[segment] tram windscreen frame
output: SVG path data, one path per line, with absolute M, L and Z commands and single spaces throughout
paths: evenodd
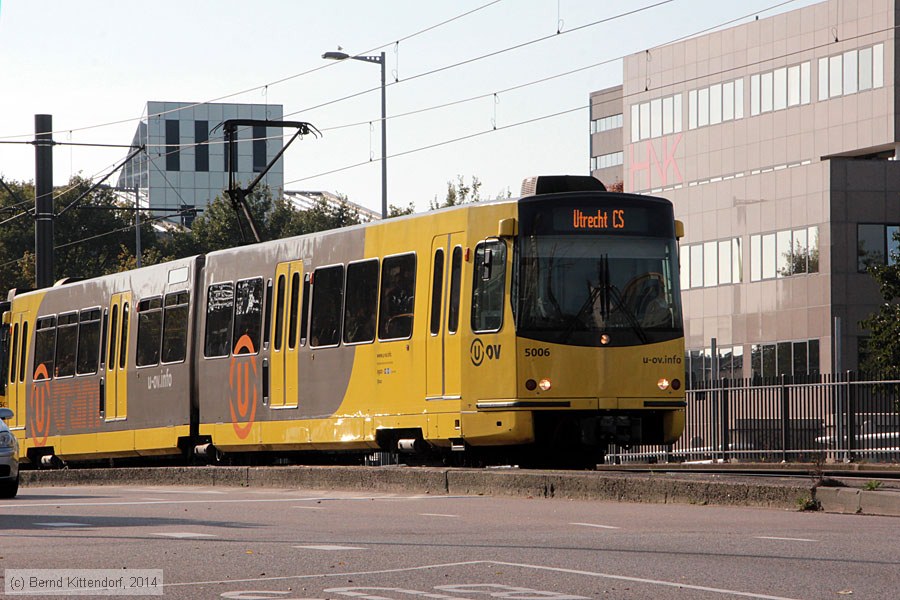
M 667 200 L 621 193 L 570 193 L 522 199 L 519 208 L 519 232 L 515 249 L 514 311 L 518 336 L 551 343 L 581 346 L 629 346 L 661 342 L 683 337 L 683 331 L 678 254 L 672 205 Z

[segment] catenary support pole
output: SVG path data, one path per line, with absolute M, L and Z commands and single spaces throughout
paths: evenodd
M 35 118 L 35 245 L 35 265 L 36 279 L 35 284 L 38 289 L 52 286 L 54 282 L 54 223 L 53 190 L 53 172 L 52 149 L 54 143 L 52 137 L 52 115 L 37 114 Z

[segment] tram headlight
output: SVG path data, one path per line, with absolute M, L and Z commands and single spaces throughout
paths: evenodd
M 658 388 L 663 391 L 667 390 L 670 386 L 670 382 L 668 379 L 664 378 L 660 378 L 657 383 Z
M 607 345 L 611 342 L 609 334 L 605 334 L 605 333 L 600 336 L 600 341 L 601 345 Z
M 550 380 L 546 378 L 539 380 L 538 386 L 541 390 L 546 392 L 550 390 L 552 386 L 552 384 Z

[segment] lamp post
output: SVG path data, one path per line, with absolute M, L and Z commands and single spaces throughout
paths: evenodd
M 386 219 L 388 215 L 387 194 L 387 168 L 386 164 L 387 160 L 386 145 L 386 101 L 385 72 L 386 66 L 385 53 L 381 51 L 380 55 L 368 55 L 351 56 L 343 52 L 332 51 L 322 54 L 322 59 L 341 60 L 352 59 L 381 65 L 381 156 L 382 178 L 382 204 L 381 209 L 382 219 Z

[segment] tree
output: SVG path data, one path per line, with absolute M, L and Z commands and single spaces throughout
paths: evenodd
M 466 185 L 463 176 L 459 175 L 455 184 L 449 180 L 447 184 L 448 188 L 444 203 L 439 203 L 436 197 L 431 204 L 431 210 L 449 207 L 471 202 L 478 202 L 482 200 L 480 195 L 481 181 L 475 176 L 473 176 L 471 185 Z
M 900 379 L 900 253 L 891 251 L 892 264 L 870 266 L 868 271 L 878 283 L 883 302 L 877 311 L 859 323 L 860 327 L 870 331 L 867 347 L 868 351 L 860 367 L 864 371 L 888 379 Z M 895 240 L 900 242 L 900 235 L 895 234 Z
M 361 222 L 358 209 L 349 204 L 345 196 L 340 196 L 337 205 L 321 199 L 309 210 L 300 210 L 284 197 L 274 198 L 268 189 L 264 188 L 252 192 L 247 198 L 248 208 L 254 218 L 263 240 L 278 239 L 357 224 Z M 252 242 L 252 234 L 242 215 L 238 216 L 229 199 L 219 196 L 214 199 L 194 221 L 190 230 L 174 234 L 171 241 L 172 253 L 180 257 L 210 252 L 216 250 L 240 246 Z M 245 240 L 241 238 L 239 218 L 244 229 Z
M 134 214 L 109 188 L 100 188 L 85 196 L 69 210 L 62 214 L 62 210 L 88 191 L 93 182 L 76 175 L 64 186 L 54 189 L 54 214 L 58 215 L 54 222 L 54 278 L 88 278 L 115 272 L 121 268 L 120 257 L 123 247 L 130 255 L 134 256 L 135 238 L 133 224 Z M 34 221 L 29 211 L 34 205 L 34 189 L 31 183 L 6 182 L 9 190 L 0 187 L 0 221 L 4 221 L 0 226 L 0 289 L 29 289 L 35 286 Z M 158 241 L 151 225 L 145 222 L 141 231 L 143 246 L 148 249 L 155 247 Z

